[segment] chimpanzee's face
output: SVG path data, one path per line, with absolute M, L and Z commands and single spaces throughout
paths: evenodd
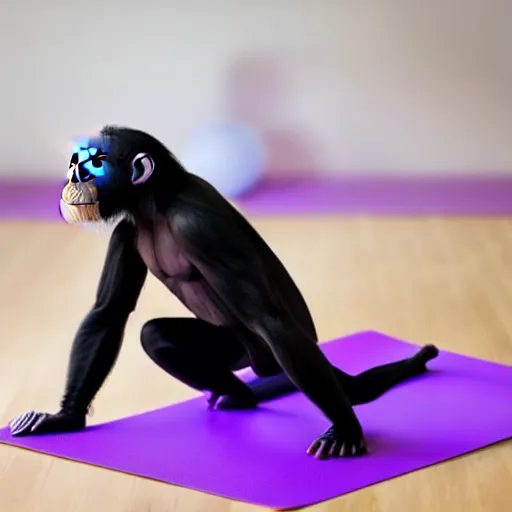
M 101 134 L 88 138 L 77 139 L 74 144 L 70 160 L 66 183 L 62 191 L 60 205 L 61 214 L 66 221 L 71 224 L 106 220 L 126 209 L 134 199 L 136 186 L 146 182 L 154 171 L 154 160 L 146 153 L 137 152 L 137 148 L 114 136 L 106 136 Z

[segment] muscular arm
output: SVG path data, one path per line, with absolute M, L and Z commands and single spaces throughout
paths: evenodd
M 229 307 L 236 318 L 267 342 L 280 365 L 293 383 L 315 404 L 320 408 L 333 424 L 342 425 L 357 422 L 351 405 L 336 377 L 330 364 L 315 342 L 288 314 L 273 290 L 272 275 L 278 266 L 269 265 L 268 252 L 261 258 L 264 248 L 252 234 L 250 238 L 244 228 L 244 224 L 234 213 L 220 203 L 218 207 L 213 202 L 200 208 L 184 208 L 173 217 L 172 225 L 176 238 L 185 249 L 188 257 L 199 270 L 221 301 Z
M 111 237 L 94 304 L 82 322 L 75 336 L 72 346 L 68 368 L 67 382 L 61 403 L 61 410 L 56 414 L 31 411 L 19 415 L 10 422 L 11 435 L 20 436 L 81 430 L 85 425 L 85 420 L 88 407 L 115 363 L 121 346 L 125 325 L 128 317 L 135 307 L 147 274 L 147 269 L 135 249 L 135 228 L 127 222 L 121 222 L 115 229 Z
M 75 336 L 71 350 L 66 387 L 61 404 L 62 412 L 74 415 L 85 415 L 87 409 L 115 363 L 120 349 L 127 319 L 135 307 L 148 271 L 135 249 L 135 228 L 127 222 L 123 221 L 115 229 L 111 237 L 94 304 L 82 322 Z

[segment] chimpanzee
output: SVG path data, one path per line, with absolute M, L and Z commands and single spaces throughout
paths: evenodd
M 302 295 L 280 260 L 243 215 L 209 183 L 185 169 L 168 149 L 154 137 L 141 131 L 123 127 L 106 126 L 95 136 L 78 142 L 72 154 L 66 183 L 61 193 L 60 214 L 70 224 L 109 222 L 114 225 L 94 303 L 79 327 L 72 346 L 66 386 L 59 411 L 53 414 L 32 411 L 18 416 L 9 425 L 14 436 L 76 431 L 84 428 L 90 404 L 114 365 L 120 349 L 127 319 L 135 307 L 149 270 L 193 313 L 192 317 L 151 319 L 141 329 L 141 342 L 145 353 L 164 371 L 192 388 L 209 393 L 208 406 L 215 409 L 255 408 L 260 403 L 299 390 L 325 414 L 331 426 L 310 445 L 306 452 L 319 458 L 360 455 L 366 453 L 364 434 L 352 406 L 372 401 L 394 386 L 426 371 L 426 363 L 438 355 L 438 348 L 427 344 L 407 359 L 383 365 L 353 376 L 330 364 L 319 347 L 314 322 Z M 257 378 L 245 383 L 234 373 L 238 370 L 251 367 Z

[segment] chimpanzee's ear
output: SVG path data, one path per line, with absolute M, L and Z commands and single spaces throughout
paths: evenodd
M 155 166 L 153 159 L 148 154 L 144 153 L 138 153 L 132 161 L 132 174 L 131 178 L 132 184 L 136 185 L 141 184 L 147 181 L 152 174 Z

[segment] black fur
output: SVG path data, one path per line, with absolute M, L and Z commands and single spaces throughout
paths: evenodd
M 167 148 L 152 136 L 137 130 L 107 126 L 100 133 L 102 147 L 108 148 L 109 176 L 98 186 L 101 216 L 106 220 L 121 214 L 126 217 L 115 229 L 109 245 L 95 303 L 78 330 L 72 347 L 67 384 L 58 418 L 68 418 L 60 429 L 81 428 L 88 407 L 115 363 L 128 317 L 135 307 L 149 268 L 190 310 L 196 319 L 151 319 L 142 330 L 141 339 L 145 351 L 162 369 L 190 386 L 211 393 L 210 405 L 222 407 L 253 407 L 258 403 L 299 389 L 330 419 L 332 427 L 311 446 L 309 452 L 318 456 L 358 455 L 366 451 L 362 430 L 352 405 L 375 399 L 393 386 L 424 371 L 426 362 L 437 355 L 436 348 L 424 350 L 409 359 L 382 366 L 353 377 L 332 366 L 319 348 L 315 325 L 302 295 L 280 260 L 247 220 L 207 182 L 187 171 Z M 131 182 L 133 157 L 139 153 L 149 153 L 155 163 L 154 172 L 144 184 L 134 186 Z M 246 386 L 232 372 L 250 365 L 259 377 Z M 36 431 L 59 430 L 59 421 L 50 415 L 48 421 L 42 421 Z

